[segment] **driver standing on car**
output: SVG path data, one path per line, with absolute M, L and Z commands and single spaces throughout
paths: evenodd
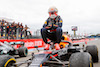
M 62 25 L 62 21 L 61 17 L 56 13 L 58 13 L 58 9 L 55 7 L 50 7 L 48 11 L 49 15 L 49 17 L 45 22 L 42 29 L 41 28 L 41 33 L 43 40 L 47 45 L 48 41 L 47 43 L 47 38 L 48 38 L 56 43 L 58 43 L 59 44 L 61 40 L 62 34 L 62 27 L 61 29 Z M 53 30 L 51 30 L 52 28 L 51 29 L 52 26 L 56 27 L 56 31 L 55 29 Z M 50 33 L 50 32 L 51 31 L 55 31 L 55 33 Z M 49 32 L 48 29 L 49 30 L 50 30 Z

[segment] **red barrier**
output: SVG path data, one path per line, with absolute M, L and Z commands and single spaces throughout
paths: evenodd
M 27 47 L 29 49 L 34 48 L 34 46 L 43 47 L 44 43 L 42 39 L 25 39 L 13 40 L 9 40 L 3 39 L 1 40 L 0 41 L 3 42 L 5 41 L 10 42 L 16 42 L 21 41 L 25 42 L 25 47 Z M 19 46 L 20 45 L 16 45 L 15 48 L 18 48 Z
M 9 42 L 16 42 L 21 41 L 25 42 L 25 47 L 28 47 L 26 48 L 31 49 L 35 47 L 33 46 L 44 47 L 44 43 L 42 39 L 25 39 L 13 40 L 1 39 L 3 40 L 0 40 L 2 42 L 6 41 Z M 95 39 L 83 39 L 81 40 L 76 40 L 72 42 L 74 43 L 85 42 L 90 41 Z M 17 48 L 20 46 L 18 45 L 13 46 L 16 48 Z

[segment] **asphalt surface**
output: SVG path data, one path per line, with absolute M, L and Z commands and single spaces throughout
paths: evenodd
M 98 47 L 99 57 L 100 58 L 100 39 L 95 39 L 97 40 L 87 42 L 87 45 L 96 45 Z M 30 57 L 31 59 L 31 53 L 33 52 L 29 52 L 28 56 L 27 57 L 19 58 L 19 56 L 15 56 L 15 57 L 18 63 L 19 62 L 24 62 L 24 61 L 29 59 Z M 99 62 L 98 63 L 94 63 L 94 67 L 100 67 L 100 59 Z M 28 65 L 24 64 L 19 67 L 26 67 Z M 36 50 L 35 52 L 37 52 Z M 81 44 L 80 43 L 80 45 L 81 45 Z

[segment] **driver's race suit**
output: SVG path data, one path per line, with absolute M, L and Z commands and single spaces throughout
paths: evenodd
M 41 34 L 44 42 L 47 44 L 47 38 L 55 42 L 56 43 L 60 43 L 62 34 L 62 27 L 61 29 L 62 25 L 62 20 L 60 16 L 57 16 L 57 17 L 53 19 L 49 17 L 45 22 L 42 29 L 41 30 Z M 56 28 L 57 29 L 53 31 L 56 33 L 51 33 L 49 32 L 50 30 L 50 28 L 48 32 L 48 28 L 47 30 L 45 27 L 52 25 L 50 24 L 57 25 L 59 26 Z

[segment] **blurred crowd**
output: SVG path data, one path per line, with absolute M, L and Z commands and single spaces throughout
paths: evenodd
M 3 18 L 1 21 L 0 19 L 0 39 L 16 39 L 17 36 L 21 38 L 19 39 L 22 39 L 24 33 L 24 37 L 27 37 L 27 29 L 28 29 L 30 28 L 26 26 L 28 25 L 23 26 L 23 24 L 19 22 L 18 23 L 5 21 Z

